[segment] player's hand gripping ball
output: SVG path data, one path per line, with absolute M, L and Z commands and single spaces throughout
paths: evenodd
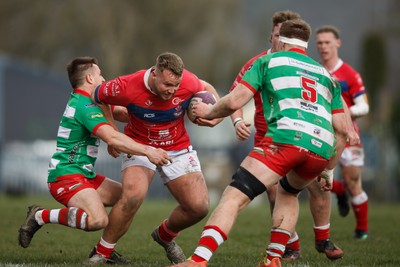
M 191 100 L 188 108 L 187 111 L 188 118 L 193 122 L 195 123 L 195 121 L 197 117 L 194 116 L 192 112 L 192 107 L 194 102 L 200 101 L 210 105 L 214 105 L 216 103 L 216 99 L 214 95 L 211 93 L 207 91 L 201 91 L 195 94 L 194 94 Z

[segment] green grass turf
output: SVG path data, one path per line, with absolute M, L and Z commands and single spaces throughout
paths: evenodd
M 369 214 L 370 238 L 366 241 L 356 241 L 352 238 L 355 223 L 353 213 L 345 218 L 339 217 L 335 204 L 332 209 L 331 228 L 331 236 L 335 243 L 345 251 L 345 257 L 339 261 L 331 262 L 322 254 L 317 253 L 314 247 L 313 225 L 307 203 L 302 201 L 299 221 L 297 229 L 301 239 L 302 259 L 294 263 L 283 263 L 284 266 L 400 266 L 400 252 L 399 237 L 400 231 L 397 224 L 400 219 L 400 204 L 376 203 L 371 201 Z M 17 239 L 18 230 L 26 215 L 27 206 L 36 203 L 48 208 L 58 208 L 62 206 L 50 198 L 33 196 L 21 197 L 0 196 L 0 266 L 82 266 L 81 262 L 85 259 L 92 248 L 98 240 L 102 232 L 86 232 L 57 225 L 45 225 L 35 236 L 29 248 L 25 249 L 19 247 Z M 255 267 L 260 260 L 269 237 L 271 223 L 267 204 L 255 204 L 250 206 L 240 214 L 228 240 L 216 252 L 209 265 L 211 267 L 222 267 L 226 266 L 243 267 Z M 167 266 L 168 262 L 161 247 L 153 241 L 150 236 L 151 231 L 166 217 L 174 206 L 174 201 L 146 200 L 134 220 L 128 233 L 118 242 L 117 251 L 132 261 L 134 267 L 153 266 Z M 189 257 L 197 244 L 201 232 L 206 220 L 206 219 L 180 234 L 177 241 Z

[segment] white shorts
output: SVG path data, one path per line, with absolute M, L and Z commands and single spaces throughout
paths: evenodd
M 340 160 L 341 165 L 346 166 L 354 166 L 359 167 L 364 166 L 364 151 L 362 147 L 346 147 L 341 155 Z
M 125 154 L 123 158 L 122 166 L 122 170 L 128 167 L 133 166 L 141 166 L 145 167 L 154 171 L 157 170 L 164 184 L 181 176 L 190 173 L 197 172 L 201 172 L 201 167 L 200 162 L 197 156 L 197 152 L 191 148 L 193 146 L 189 146 L 187 149 L 171 151 L 166 151 L 172 159 L 172 163 L 159 167 L 150 162 L 146 156 L 141 156 L 131 155 L 129 156 Z

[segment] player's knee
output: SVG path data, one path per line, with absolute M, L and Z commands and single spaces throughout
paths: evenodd
M 349 179 L 351 182 L 352 183 L 356 185 L 361 184 L 361 176 L 359 175 L 353 175 L 349 177 Z
M 88 216 L 88 220 L 87 231 L 96 231 L 102 229 L 104 229 L 107 225 L 109 220 L 107 214 L 103 215 L 95 216 Z
M 197 206 L 195 211 L 196 217 L 200 220 L 207 216 L 207 215 L 209 211 L 209 207 L 208 202 L 206 203 L 202 203 L 202 204 Z
M 115 191 L 111 194 L 110 201 L 110 206 L 114 206 L 119 200 L 121 196 L 122 192 L 122 188 L 121 188 L 114 190 Z
M 281 178 L 279 182 L 280 186 L 287 192 L 291 194 L 292 194 L 296 195 L 302 191 L 302 189 L 297 189 L 291 186 L 286 176 L 282 178 Z
M 361 178 L 361 171 L 352 169 L 351 171 L 344 171 L 342 175 L 343 176 L 343 180 L 347 183 L 354 183 L 360 180 Z
M 236 188 L 249 197 L 250 200 L 252 200 L 257 196 L 266 191 L 266 189 L 265 185 L 261 182 L 252 174 L 244 168 L 243 167 L 239 167 L 235 174 L 233 175 L 231 184 L 229 185 Z
M 181 205 L 182 209 L 187 213 L 191 215 L 189 216 L 193 218 L 198 218 L 198 220 L 200 220 L 207 216 L 207 215 L 209 211 L 209 202 L 208 198 L 203 198 L 205 199 L 198 199 L 194 201 L 193 200 L 189 203 L 186 205 Z
M 354 192 L 359 190 L 361 187 L 361 182 L 358 176 L 348 176 L 346 180 L 346 187 L 350 192 Z
M 129 194 L 130 195 L 123 195 L 120 199 L 118 204 L 121 211 L 127 216 L 131 216 L 135 214 L 136 212 L 140 207 L 144 200 L 144 196 L 137 195 L 133 195 Z

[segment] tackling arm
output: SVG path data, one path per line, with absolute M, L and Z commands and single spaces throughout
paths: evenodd
M 129 117 L 128 112 L 126 107 L 120 106 L 113 106 L 112 110 L 113 118 L 118 121 L 127 123 L 128 121 L 129 123 Z
M 115 131 L 119 132 L 119 130 L 114 120 L 111 109 L 111 106 L 107 104 L 102 104 L 95 100 L 95 92 L 97 91 L 94 91 L 91 96 L 93 102 L 97 104 L 101 109 L 103 112 L 105 117 L 108 121 L 109 123 Z M 107 149 L 109 154 L 113 157 L 115 158 L 118 157 L 121 151 L 120 151 L 115 147 L 111 145 L 108 145 Z
M 202 82 L 204 86 L 204 90 L 209 92 L 213 94 L 218 101 L 220 99 L 219 95 L 214 87 L 215 86 L 213 86 L 209 83 L 203 80 L 200 81 Z
M 320 175 L 318 178 L 319 180 L 323 179 L 326 183 L 321 186 L 322 190 L 327 191 L 332 190 L 333 175 L 334 169 L 345 147 L 348 136 L 348 126 L 347 119 L 345 113 L 335 113 L 332 117 L 332 123 L 336 136 L 336 154 L 330 159 L 328 164 L 324 171 Z
M 238 109 L 243 107 L 253 96 L 253 93 L 248 88 L 241 84 L 238 84 L 233 91 L 226 95 L 218 101 L 215 105 L 211 106 L 201 102 L 198 102 L 194 104 L 192 109 L 195 116 L 208 119 L 221 118 L 228 116 Z
M 220 123 L 223 119 L 221 118 L 213 119 L 209 120 L 204 118 L 197 118 L 196 121 L 196 125 L 197 123 L 200 127 L 201 126 L 213 127 Z M 209 92 L 213 94 L 217 101 L 220 99 L 220 98 L 215 88 L 209 83 L 203 80 L 201 80 L 204 86 L 204 90 Z
M 156 149 L 136 142 L 129 137 L 115 130 L 109 124 L 104 124 L 98 128 L 95 134 L 110 146 L 122 152 L 129 154 L 146 156 L 154 164 L 158 166 L 162 165 L 167 164 L 173 160 L 168 156 L 167 152 L 161 149 Z
M 360 138 L 355 129 L 352 121 L 350 111 L 347 105 L 342 96 L 342 98 L 344 113 L 348 131 L 348 143 L 351 145 L 356 145 L 360 143 Z
M 332 124 L 335 131 L 337 144 L 336 142 L 336 156 L 332 157 L 327 167 L 327 169 L 333 169 L 336 165 L 345 147 L 347 141 L 349 129 L 348 130 L 348 125 L 345 113 L 334 113 L 332 117 Z

